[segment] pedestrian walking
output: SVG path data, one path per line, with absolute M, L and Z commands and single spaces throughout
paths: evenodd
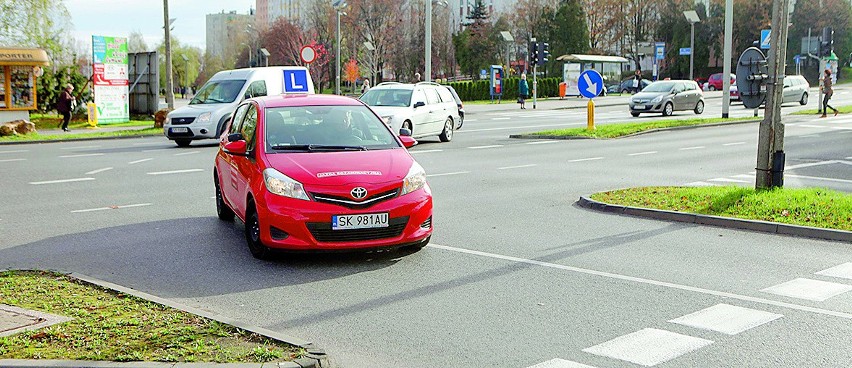
M 69 82 L 61 93 L 59 97 L 57 102 L 56 109 L 62 116 L 62 121 L 61 126 L 62 130 L 67 132 L 69 131 L 68 126 L 70 122 L 73 109 L 73 105 L 75 105 L 75 100 L 72 94 L 71 94 L 74 88 Z
M 525 104 L 525 99 L 527 99 L 529 95 L 529 86 L 527 80 L 526 74 L 522 74 L 521 79 L 519 83 L 519 93 L 518 102 L 521 106 L 521 109 L 526 109 Z
M 638 93 L 640 90 L 641 86 L 642 76 L 641 71 L 637 69 L 634 74 L 634 75 L 632 83 L 632 89 L 633 93 Z
M 186 99 L 186 95 L 187 89 L 184 85 L 183 87 L 182 85 L 181 90 L 182 99 Z
M 370 80 L 368 79 L 364 79 L 364 80 L 361 87 L 361 94 L 363 94 L 370 90 Z
M 838 116 L 838 110 L 828 104 L 829 101 L 833 94 L 832 81 L 832 73 L 830 69 L 825 69 L 822 90 L 823 94 L 824 94 L 822 106 L 822 113 L 821 118 L 825 118 L 827 115 L 827 111 L 830 107 L 834 112 L 834 116 Z

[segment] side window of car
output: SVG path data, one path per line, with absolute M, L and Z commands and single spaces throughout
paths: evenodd
M 437 92 L 434 88 L 429 88 L 425 90 L 427 98 L 429 104 L 438 104 L 442 101 L 441 100 Z
M 256 107 L 252 104 L 248 104 L 247 110 L 245 114 L 245 118 L 241 124 L 240 131 L 244 139 L 247 143 L 247 150 L 249 151 L 253 150 L 256 141 L 255 136 L 256 129 L 257 123 L 257 111 Z
M 248 98 L 258 97 L 267 95 L 267 90 L 266 86 L 265 81 L 261 80 L 257 80 L 259 81 L 252 82 L 250 86 L 247 88 L 245 97 Z
M 424 94 L 423 90 L 419 89 L 418 89 L 413 92 L 412 97 L 412 106 L 418 102 L 420 102 L 427 103 L 427 99 L 425 94 Z
M 249 104 L 245 104 L 238 107 L 238 108 L 233 116 L 232 122 L 229 130 L 229 134 L 239 133 L 242 122 L 248 108 Z
M 446 88 L 438 88 L 436 89 L 443 103 L 451 103 L 455 104 L 455 100 L 453 97 L 451 92 Z

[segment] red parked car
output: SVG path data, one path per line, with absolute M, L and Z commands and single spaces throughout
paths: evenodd
M 723 73 L 716 73 L 711 75 L 708 79 L 708 89 L 712 91 L 719 90 L 723 90 Z M 730 81 L 731 85 L 736 84 L 736 77 L 734 74 L 730 74 Z
M 236 214 L 245 224 L 245 236 L 251 254 L 257 258 L 267 258 L 273 250 L 349 250 L 371 248 L 406 247 L 420 249 L 428 243 L 432 232 L 432 195 L 423 169 L 406 150 L 417 142 L 404 132 L 398 137 L 363 103 L 352 98 L 324 95 L 277 95 L 246 100 L 236 110 L 228 129 L 220 138 L 220 148 L 215 160 L 214 178 L 218 218 L 231 222 Z

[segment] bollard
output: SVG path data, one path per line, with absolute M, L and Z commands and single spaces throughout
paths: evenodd
M 88 123 L 90 126 L 90 128 L 96 128 L 97 126 L 98 121 L 96 104 L 92 102 L 88 102 L 90 103 L 87 103 Z
M 594 110 L 595 106 L 593 101 L 594 100 L 590 99 L 587 105 L 587 130 L 595 130 L 594 115 Z

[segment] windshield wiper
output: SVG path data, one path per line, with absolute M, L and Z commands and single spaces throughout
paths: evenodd
M 334 145 L 324 145 L 311 144 L 307 145 L 275 145 L 271 146 L 272 149 L 277 150 L 292 150 L 313 152 L 314 151 L 367 151 L 367 148 L 363 146 L 356 146 Z

